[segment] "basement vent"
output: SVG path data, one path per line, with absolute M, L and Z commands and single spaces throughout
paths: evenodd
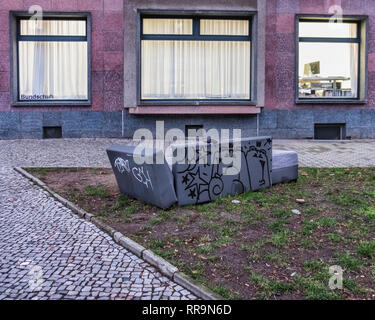
M 58 139 L 62 138 L 62 127 L 43 127 L 43 139 Z
M 319 140 L 342 140 L 346 139 L 346 124 L 315 124 L 314 137 L 314 139 Z

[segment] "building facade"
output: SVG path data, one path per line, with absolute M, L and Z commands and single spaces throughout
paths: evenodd
M 0 139 L 61 137 L 68 138 L 93 137 L 131 137 L 139 127 L 154 130 L 156 121 L 164 121 L 166 131 L 170 128 L 241 129 L 243 135 L 271 135 L 275 138 L 375 138 L 375 0 L 194 0 L 186 1 L 158 0 L 0 0 Z

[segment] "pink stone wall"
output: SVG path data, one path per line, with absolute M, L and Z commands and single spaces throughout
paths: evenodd
M 375 0 L 267 0 L 266 52 L 266 98 L 265 109 L 333 109 L 337 108 L 358 109 L 366 109 L 370 108 L 375 109 Z M 319 104 L 309 105 L 296 105 L 295 102 L 295 36 L 295 14 L 329 14 L 329 8 L 333 5 L 341 5 L 343 10 L 344 15 L 369 15 L 369 36 L 368 43 L 369 49 L 368 82 L 368 104 L 362 105 L 323 105 Z
M 124 28 L 123 17 L 123 0 L 0 0 L 0 111 L 17 111 L 80 110 L 87 110 L 104 111 L 121 110 L 123 106 L 123 93 L 124 47 L 123 32 Z M 92 15 L 92 39 L 91 48 L 92 68 L 91 72 L 92 80 L 92 107 L 25 107 L 23 108 L 10 106 L 10 96 L 9 25 L 9 11 L 14 10 L 27 11 L 31 5 L 40 5 L 44 11 L 61 11 L 70 12 L 89 11 Z
M 124 0 L 0 0 L 0 111 L 22 111 L 85 110 L 106 111 L 121 110 L 124 104 L 124 4 Z M 266 41 L 266 70 L 265 109 L 325 109 L 329 108 L 366 109 L 370 108 L 375 109 L 375 0 L 267 0 Z M 27 11 L 32 4 L 38 4 L 46 11 L 90 11 L 92 15 L 92 42 L 91 46 L 92 70 L 92 107 L 10 107 L 10 101 L 9 10 L 18 10 Z M 335 4 L 342 5 L 345 14 L 369 15 L 369 33 L 368 44 L 369 48 L 368 83 L 368 105 L 296 105 L 294 100 L 295 68 L 295 41 L 294 18 L 297 13 L 306 14 L 310 13 L 321 14 L 327 14 L 330 7 Z

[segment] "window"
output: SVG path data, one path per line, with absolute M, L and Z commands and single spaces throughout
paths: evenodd
M 361 38 L 362 30 L 362 22 L 359 20 L 344 19 L 342 22 L 332 23 L 328 19 L 312 19 L 304 18 L 298 20 L 298 59 L 297 100 L 301 101 L 306 100 L 310 101 L 349 100 L 359 100 L 363 94 L 360 87 L 364 84 L 360 74 L 361 67 L 365 62 L 365 58 L 361 46 L 365 46 Z
M 182 16 L 142 16 L 141 18 L 140 65 L 141 72 L 140 91 L 140 98 L 141 102 L 200 101 L 251 101 L 251 17 L 228 17 Z
M 89 104 L 89 49 L 87 16 L 83 17 L 72 17 L 66 18 L 59 16 L 44 16 L 43 21 L 33 20 L 28 17 L 17 16 L 15 20 L 16 40 L 16 48 L 14 48 L 14 68 L 13 72 L 17 72 L 16 77 L 17 81 L 13 99 L 16 104 L 63 104 L 69 102 L 73 104 Z

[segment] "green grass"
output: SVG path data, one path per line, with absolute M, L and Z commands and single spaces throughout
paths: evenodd
M 359 254 L 364 257 L 367 258 L 373 258 L 375 255 L 375 241 L 364 241 L 360 243 L 357 248 Z
M 308 235 L 312 233 L 315 229 L 319 227 L 319 223 L 317 221 L 311 220 L 304 220 L 303 223 L 302 233 L 305 235 Z
M 327 217 L 323 217 L 323 218 L 318 219 L 317 224 L 322 227 L 332 227 L 336 225 L 337 224 L 337 220 L 334 218 Z
M 296 288 L 294 283 L 282 281 L 271 280 L 261 275 L 252 272 L 250 276 L 250 280 L 254 285 L 258 287 L 258 297 L 261 299 L 267 299 L 275 295 L 280 294 L 285 294 L 294 292 Z
M 365 290 L 358 285 L 354 279 L 343 278 L 343 284 L 344 288 L 350 291 L 354 294 L 362 294 L 366 293 L 366 290 Z
M 344 252 L 346 253 L 337 253 L 334 255 L 336 259 L 338 265 L 339 265 L 345 269 L 345 270 L 352 271 L 359 269 L 362 263 L 360 260 L 355 257 L 348 251 Z
M 217 285 L 219 286 L 209 286 L 209 290 L 210 288 L 211 290 L 225 299 L 231 300 L 235 300 L 238 299 L 238 294 L 236 294 L 230 291 L 229 289 L 222 285 Z
M 90 186 L 86 186 L 84 190 L 84 194 L 89 197 L 109 198 L 111 197 L 111 196 L 106 187 L 101 185 L 88 185 Z
M 297 276 L 296 279 L 297 286 L 302 290 L 303 290 L 305 294 L 307 299 L 312 300 L 337 300 L 341 298 L 340 294 L 336 291 L 331 290 L 328 286 L 328 283 L 323 283 L 319 281 Z
M 303 266 L 306 271 L 317 272 L 322 272 L 325 270 L 329 271 L 328 270 L 328 267 L 322 261 L 316 260 L 308 260 L 310 261 L 305 261 L 303 264 Z
M 272 244 L 276 246 L 281 248 L 286 246 L 289 241 L 289 231 L 285 230 L 283 230 L 272 235 L 271 240 L 270 240 Z
M 150 220 L 149 221 L 149 225 L 152 226 L 156 226 L 168 220 L 169 220 L 170 216 L 169 212 L 163 210 L 159 210 L 161 211 L 158 211 L 155 217 Z
M 342 206 L 349 206 L 354 205 L 361 206 L 365 205 L 366 202 L 363 200 L 357 197 L 353 196 L 353 195 L 352 191 L 351 193 L 342 192 L 337 195 L 333 194 L 332 193 L 329 197 L 329 199 L 337 204 L 337 205 Z
M 370 220 L 375 220 L 375 209 L 374 207 L 370 207 L 372 208 L 361 209 L 357 211 L 357 213 L 362 214 L 365 216 Z
M 269 262 L 274 263 L 278 265 L 283 267 L 288 265 L 288 257 L 283 253 L 279 250 L 275 250 L 277 251 L 266 252 L 265 257 Z
M 327 235 L 330 241 L 334 242 L 335 243 L 340 243 L 342 241 L 342 237 L 340 235 L 333 233 L 328 233 Z
M 123 209 L 127 207 L 130 201 L 129 197 L 125 195 L 119 195 L 117 201 L 117 203 L 115 205 L 111 206 L 111 210 L 115 211 Z

